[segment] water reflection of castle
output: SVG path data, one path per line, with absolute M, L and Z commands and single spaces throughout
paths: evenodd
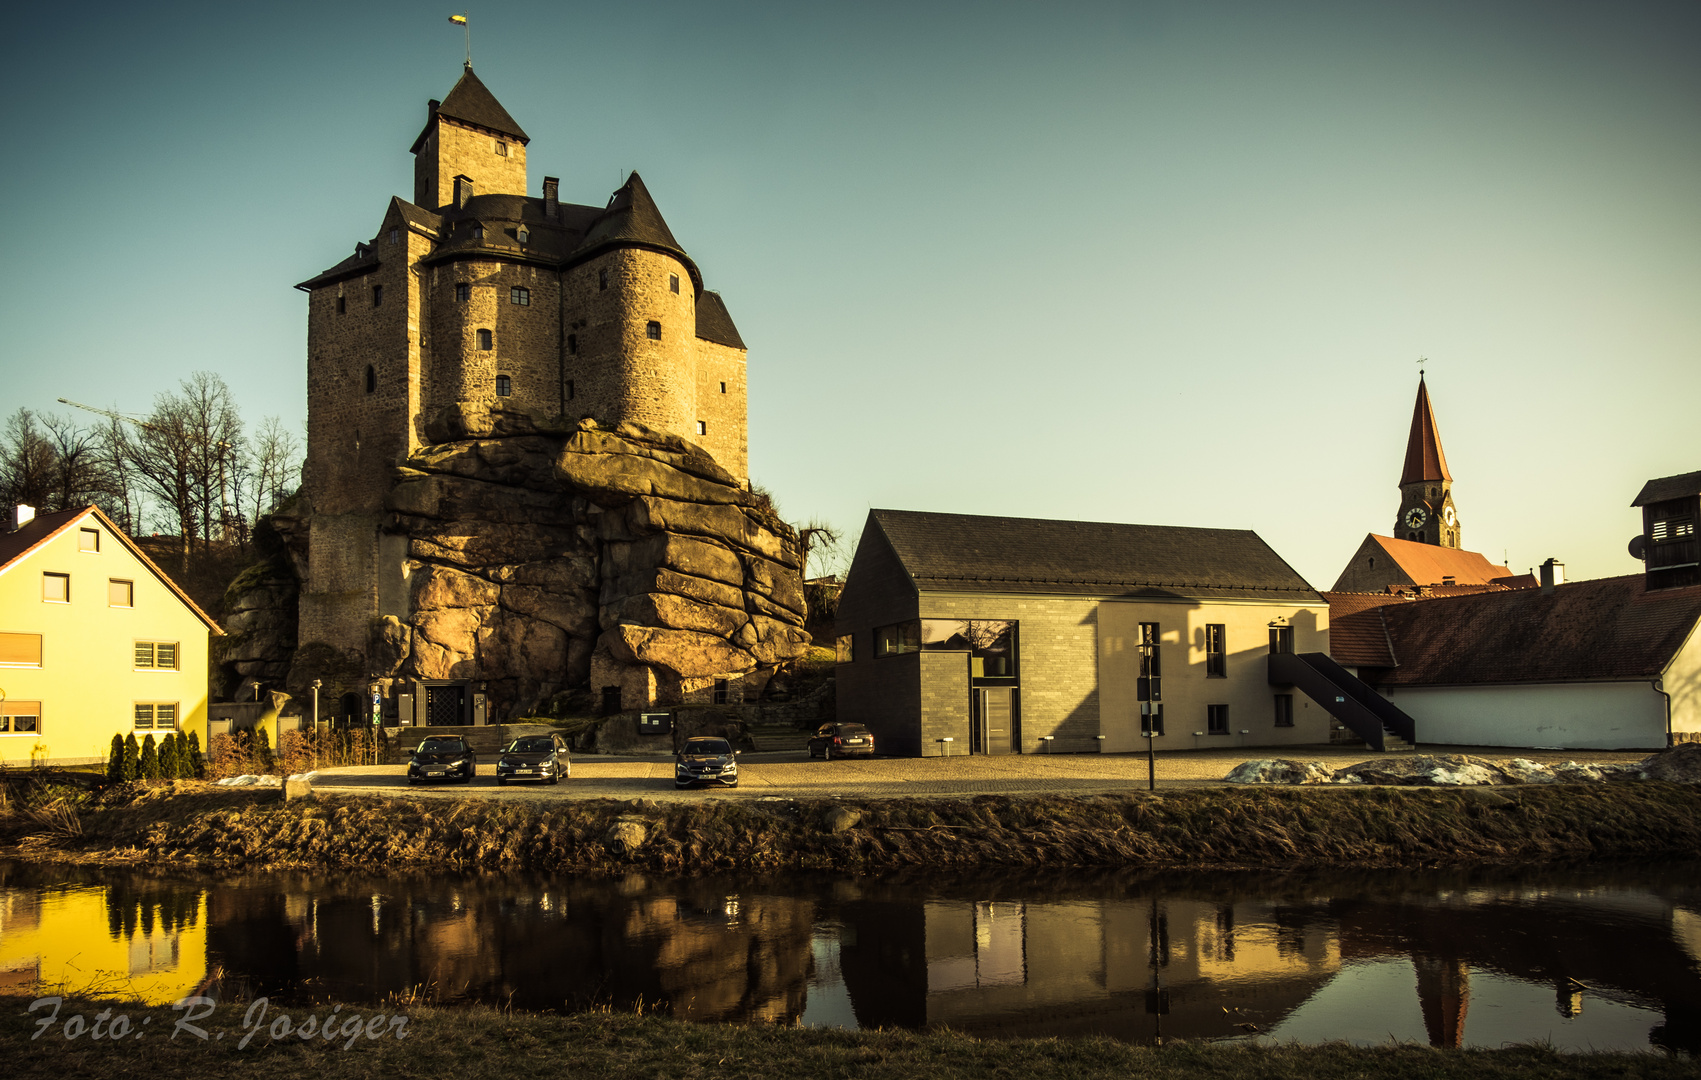
M 1652 1045 L 1696 1050 L 1701 1019 L 1701 890 L 1682 879 L 1631 888 L 1556 875 L 1551 886 L 1525 875 L 1500 888 L 1471 877 L 1372 877 L 1343 884 L 1220 876 L 1153 882 L 1103 878 L 1056 888 L 973 883 L 947 888 L 856 880 L 753 887 L 724 880 L 514 881 L 262 875 L 221 881 L 209 889 L 139 877 L 110 883 L 43 882 L 0 863 L 0 981 L 16 994 L 40 980 L 158 1004 L 197 991 L 361 1000 L 474 999 L 540 1011 L 645 1004 L 691 1019 L 791 1023 L 800 1019 L 910 1027 L 942 1024 L 983 1035 L 1038 1036 L 1101 1033 L 1132 1040 L 1217 1038 L 1277 1029 L 1297 1011 L 1341 992 L 1340 975 L 1358 965 L 1390 964 L 1409 973 L 1395 1007 L 1420 1011 L 1430 1043 L 1457 1046 L 1468 1041 L 1473 978 L 1552 987 L 1550 1018 L 1627 1004 L 1649 1020 Z

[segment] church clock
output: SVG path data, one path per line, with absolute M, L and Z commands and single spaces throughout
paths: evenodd
M 1426 510 L 1422 507 L 1413 507 L 1405 514 L 1404 523 L 1408 528 L 1417 529 L 1422 528 L 1427 520 L 1428 515 Z

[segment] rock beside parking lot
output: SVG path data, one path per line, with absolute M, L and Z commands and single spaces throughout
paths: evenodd
M 1646 759 L 1638 765 L 1642 773 L 1650 779 L 1693 784 L 1701 783 L 1701 743 L 1683 743 Z
M 860 811 L 852 808 L 839 806 L 829 810 L 824 817 L 824 823 L 828 831 L 832 833 L 841 833 L 850 830 L 860 822 L 862 816 Z
M 643 818 L 631 816 L 623 816 L 616 819 L 605 832 L 602 839 L 604 846 L 613 852 L 621 854 L 633 852 L 643 847 L 648 838 L 649 830 L 647 821 Z
M 1317 784 L 1330 782 L 1333 772 L 1319 762 L 1303 762 L 1286 759 L 1260 759 L 1242 763 L 1230 772 L 1225 779 L 1232 783 L 1300 784 Z

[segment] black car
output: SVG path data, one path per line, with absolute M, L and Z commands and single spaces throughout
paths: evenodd
M 874 735 L 863 725 L 856 723 L 828 723 L 821 726 L 807 744 L 810 758 L 823 757 L 827 759 L 852 756 L 872 757 L 875 749 Z
M 505 785 L 511 780 L 535 780 L 553 785 L 571 774 L 569 751 L 565 741 L 560 735 L 536 735 L 518 738 L 503 749 L 496 765 L 496 776 L 499 787 Z
M 405 774 L 410 784 L 436 779 L 453 780 L 468 784 L 476 774 L 476 756 L 463 738 L 450 736 L 432 736 L 422 741 L 414 751 Z
M 677 788 L 686 788 L 701 782 L 714 782 L 724 787 L 733 788 L 738 786 L 737 752 L 733 750 L 727 739 L 715 737 L 694 737 L 686 740 L 676 755 L 676 768 L 675 783 Z

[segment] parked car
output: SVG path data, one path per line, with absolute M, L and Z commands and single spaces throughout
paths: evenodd
M 498 786 L 504 786 L 511 780 L 535 780 L 553 785 L 571 774 L 569 750 L 565 740 L 559 735 L 535 735 L 518 738 L 503 749 L 495 767 Z
M 856 723 L 828 723 L 822 725 L 808 743 L 809 756 L 828 759 L 853 756 L 872 757 L 875 749 L 874 735 L 863 725 Z
M 676 755 L 676 770 L 675 783 L 677 788 L 686 788 L 702 782 L 714 782 L 727 788 L 738 787 L 737 752 L 733 750 L 727 739 L 716 737 L 694 737 L 686 740 Z
M 476 774 L 476 756 L 464 739 L 454 736 L 433 736 L 425 739 L 415 748 L 406 772 L 408 783 L 414 784 L 433 779 L 455 780 L 464 783 L 470 782 Z

